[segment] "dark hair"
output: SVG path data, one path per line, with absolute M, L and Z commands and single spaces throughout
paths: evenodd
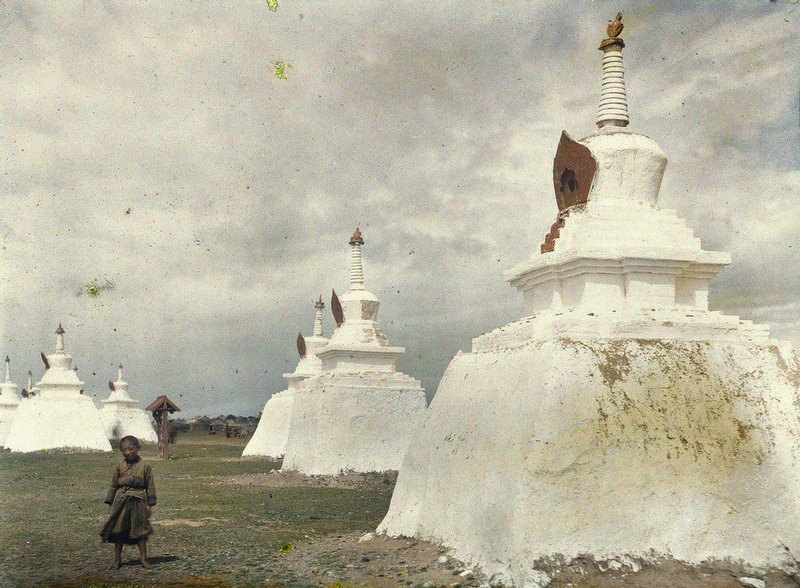
M 140 442 L 135 436 L 129 435 L 121 438 L 119 443 L 120 447 L 125 443 L 128 443 L 140 449 Z

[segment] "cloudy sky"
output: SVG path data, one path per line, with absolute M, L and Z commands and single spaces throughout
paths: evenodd
M 527 257 L 541 241 L 557 211 L 549 177 L 561 129 L 579 137 L 592 133 L 600 85 L 601 41 L 607 20 L 622 9 L 631 128 L 655 138 L 670 157 L 659 203 L 686 218 L 707 249 L 732 251 L 734 263 L 713 282 L 712 307 L 772 325 L 773 336 L 800 344 L 800 138 L 798 4 L 790 2 L 536 2 L 519 0 L 455 2 L 306 2 L 282 0 L 274 13 L 265 2 L 99 2 L 95 0 L 42 4 L 4 0 L 0 5 L 0 205 L 2 313 L 0 353 L 11 355 L 14 379 L 23 386 L 28 368 L 41 378 L 39 351 L 53 352 L 55 328 L 60 321 L 88 393 L 103 399 L 117 363 L 124 363 L 132 395 L 145 402 L 165 393 L 191 414 L 256 414 L 296 364 L 295 337 L 313 327 L 312 297 L 347 291 L 348 239 L 357 224 L 364 232 L 365 283 L 382 301 L 380 318 L 391 343 L 408 349 L 398 367 L 421 380 L 431 397 L 452 354 L 469 349 L 472 338 L 521 316 L 521 295 L 502 280 L 502 271 Z M 276 75 L 277 62 L 284 62 L 285 80 Z

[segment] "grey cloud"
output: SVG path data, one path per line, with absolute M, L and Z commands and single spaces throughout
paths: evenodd
M 122 360 L 135 398 L 175 393 L 186 413 L 258 412 L 269 394 L 285 388 L 280 374 L 295 368 L 294 336 L 311 330 L 311 297 L 347 289 L 348 238 L 356 224 L 364 229 L 367 284 L 382 300 L 381 317 L 390 341 L 408 348 L 400 367 L 423 381 L 430 397 L 450 357 L 474 337 L 520 316 L 521 297 L 502 280 L 502 271 L 534 252 L 556 213 L 548 175 L 561 128 L 579 137 L 592 132 L 600 63 L 596 45 L 611 14 L 606 3 L 553 6 L 541 3 L 452 2 L 423 4 L 284 3 L 272 14 L 260 2 L 229 8 L 208 4 L 87 3 L 50 5 L 16 2 L 4 8 L 0 132 L 4 280 L 3 343 L 22 373 L 53 345 L 51 333 L 60 320 L 89 390 L 102 394 L 111 369 Z M 796 214 L 789 174 L 798 168 L 796 109 L 796 15 L 784 7 L 738 3 L 729 8 L 625 2 L 626 61 L 633 126 L 660 141 L 670 159 L 661 202 L 685 217 L 707 247 L 733 249 L 735 263 L 716 280 L 713 303 L 780 323 L 784 333 L 797 333 L 795 309 L 786 306 L 799 289 L 793 277 L 795 229 L 779 220 Z M 92 279 L 113 281 L 115 288 L 94 299 L 73 292 Z M 278 80 L 270 70 L 276 59 L 291 62 L 287 80 Z M 747 24 L 759 27 L 760 35 L 733 35 Z

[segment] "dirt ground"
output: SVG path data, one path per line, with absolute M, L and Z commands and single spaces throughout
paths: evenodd
M 457 560 L 445 547 L 413 539 L 376 536 L 372 533 L 387 510 L 396 478 L 394 474 L 353 474 L 325 477 L 278 471 L 280 463 L 240 457 L 245 441 L 195 435 L 177 443 L 170 461 L 155 460 L 155 448 L 143 448 L 144 457 L 152 462 L 159 499 L 152 520 L 155 532 L 148 545 L 153 566 L 149 571 L 139 566 L 133 546 L 123 553 L 124 564 L 120 570 L 110 570 L 112 547 L 101 542 L 98 533 L 108 509 L 102 504 L 112 466 L 120 456 L 105 454 L 47 454 L 21 455 L 0 452 L 0 586 L 79 588 L 286 586 L 413 586 L 418 588 L 498 586 L 502 584 Z M 747 571 L 727 562 L 694 569 L 674 561 L 642 562 L 596 562 L 581 559 L 573 562 L 540 562 L 535 566 L 547 574 L 550 587 L 740 588 Z M 769 588 L 800 586 L 787 574 L 777 573 L 761 578 Z

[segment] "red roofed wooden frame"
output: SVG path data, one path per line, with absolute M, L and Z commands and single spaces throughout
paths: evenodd
M 151 404 L 147 406 L 145 410 L 153 412 L 166 410 L 170 412 L 170 413 L 182 410 L 176 406 L 172 401 L 168 399 L 166 395 L 161 395 L 154 400 Z

